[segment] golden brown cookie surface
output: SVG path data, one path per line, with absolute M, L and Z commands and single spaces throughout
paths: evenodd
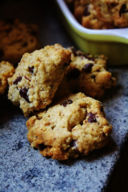
M 9 89 L 8 98 L 15 104 L 20 106 L 20 107 L 26 116 L 27 115 L 33 111 L 37 111 L 44 108 L 51 103 L 54 95 L 65 74 L 71 55 L 71 51 L 67 50 L 60 45 L 56 44 L 52 46 L 47 46 L 42 49 L 33 52 L 29 54 L 29 53 L 24 54 L 21 60 L 16 69 L 15 73 L 12 78 L 9 79 Z
M 99 101 L 86 96 L 82 93 L 78 93 L 70 96 L 65 100 L 43 112 L 31 117 L 27 122 L 28 132 L 28 139 L 32 147 L 39 149 L 42 155 L 51 157 L 58 160 L 65 160 L 71 158 L 77 158 L 80 154 L 87 155 L 91 151 L 100 148 L 104 146 L 107 140 L 112 128 L 104 116 L 102 105 Z

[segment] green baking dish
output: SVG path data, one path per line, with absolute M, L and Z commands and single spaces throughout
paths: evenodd
M 65 0 L 56 0 L 59 9 L 58 9 L 62 17 L 67 30 L 71 37 L 74 41 L 78 48 L 85 52 L 93 54 L 102 54 L 106 55 L 109 59 L 109 63 L 112 65 L 128 65 L 128 28 L 118 29 L 114 29 L 96 30 L 84 28 L 81 24 L 80 25 L 73 15 L 69 9 L 64 1 Z

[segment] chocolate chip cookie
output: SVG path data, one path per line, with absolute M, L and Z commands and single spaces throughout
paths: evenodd
M 1 62 L 0 63 L 0 94 L 3 94 L 4 93 L 6 88 L 8 84 L 8 78 L 12 76 L 14 72 L 14 68 L 9 62 L 3 61 Z
M 120 28 L 127 27 L 128 25 L 128 1 L 126 0 L 97 0 L 99 1 L 93 0 L 75 0 L 73 1 L 67 1 L 67 2 L 72 8 L 74 14 L 76 18 L 84 27 L 94 29 L 101 29 Z M 72 3 L 72 7 L 71 5 Z
M 80 51 L 75 51 L 72 47 L 72 53 L 71 60 L 70 64 L 68 68 L 68 71 L 63 80 L 56 95 L 57 99 L 61 98 L 66 95 L 74 92 L 83 91 L 86 95 L 97 98 L 102 98 L 105 94 L 107 90 L 115 86 L 116 82 L 116 80 L 112 75 L 112 73 L 106 70 L 106 59 L 103 55 L 99 56 L 93 56 L 88 54 L 84 54 L 84 53 Z
M 32 147 L 39 149 L 41 154 L 44 156 L 48 156 L 58 160 L 65 160 L 71 158 L 76 158 L 80 155 L 87 155 L 89 152 L 102 147 L 106 144 L 109 135 L 111 131 L 112 127 L 108 122 L 104 116 L 102 104 L 98 101 L 92 98 L 86 96 L 82 93 L 78 93 L 73 95 L 72 95 L 67 98 L 59 103 L 44 111 L 32 117 L 28 120 L 26 124 L 28 128 L 28 133 L 27 137 Z
M 71 51 L 64 48 L 60 45 L 58 44 L 54 44 L 56 45 L 48 46 L 44 47 L 43 49 L 37 50 L 29 54 L 30 53 L 25 53 L 22 58 L 17 67 L 15 73 L 12 78 L 9 79 L 9 88 L 8 97 L 14 104 L 19 105 L 25 115 L 27 115 L 33 111 L 37 111 L 44 108 L 51 103 L 55 93 L 63 78 L 68 66 L 71 56 Z
M 4 60 L 3 59 L 11 62 L 14 63 L 18 62 L 21 58 L 24 53 L 33 51 L 34 50 L 37 48 L 38 48 L 39 44 L 37 36 L 38 28 L 36 25 L 32 24 L 26 24 L 16 19 L 17 20 L 12 20 L 0 21 L 0 60 Z

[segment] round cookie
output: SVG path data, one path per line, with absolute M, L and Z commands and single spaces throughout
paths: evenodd
M 14 68 L 9 62 L 3 61 L 1 62 L 0 63 L 0 94 L 3 94 L 4 93 L 6 88 L 8 84 L 8 78 L 12 76 L 14 72 Z
M 65 160 L 71 158 L 76 158 L 80 155 L 87 155 L 89 152 L 102 147 L 106 144 L 109 135 L 111 131 L 112 127 L 108 122 L 104 116 L 103 108 L 101 103 L 96 100 L 86 96 L 82 93 L 79 93 L 72 95 L 58 104 L 52 107 L 45 111 L 40 113 L 35 116 L 33 116 L 28 120 L 26 124 L 28 128 L 28 133 L 27 137 L 32 147 L 39 149 L 41 154 L 44 156 L 49 156 L 54 159 L 61 160 Z
M 21 58 L 24 53 L 33 51 L 34 50 L 37 48 L 38 48 L 39 44 L 38 40 L 37 35 L 38 30 L 36 25 L 30 24 L 25 24 L 17 19 L 15 20 L 0 21 L 0 59 L 3 60 L 3 59 L 11 62 L 14 63 L 18 62 Z
M 37 111 L 44 108 L 51 103 L 56 91 L 62 80 L 67 69 L 71 56 L 71 51 L 64 48 L 60 45 L 58 44 L 54 44 L 56 45 L 47 46 L 42 49 L 38 50 L 35 51 L 29 54 L 29 53 L 24 54 L 21 60 L 16 69 L 15 73 L 12 78 L 9 79 L 9 88 L 8 97 L 14 104 L 19 105 L 25 115 L 27 115 L 32 112 Z

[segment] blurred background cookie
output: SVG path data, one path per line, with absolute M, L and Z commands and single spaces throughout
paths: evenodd
M 26 24 L 17 19 L 13 20 L 9 20 L 3 21 L 1 19 L 0 24 L 0 60 L 6 60 L 11 62 L 14 63 L 18 62 L 22 56 L 25 52 L 30 52 L 34 50 L 39 47 L 38 37 L 38 26 L 33 24 Z

